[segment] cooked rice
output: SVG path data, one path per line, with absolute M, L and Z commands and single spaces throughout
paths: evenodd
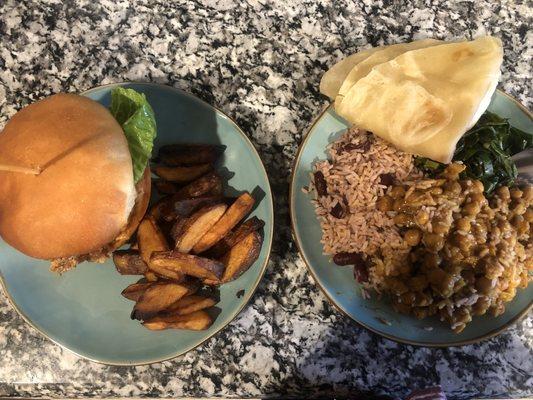
M 332 256 L 340 252 L 355 252 L 370 256 L 380 250 L 391 257 L 404 257 L 409 248 L 400 234 L 391 217 L 376 208 L 376 201 L 387 192 L 387 186 L 380 183 L 382 174 L 393 174 L 396 183 L 414 179 L 419 176 L 414 167 L 412 156 L 394 148 L 378 137 L 357 128 L 351 128 L 329 147 L 330 160 L 318 161 L 314 167 L 314 172 L 321 171 L 326 181 L 328 192 L 327 196 L 316 196 L 314 202 L 323 233 L 321 241 L 324 253 Z M 379 284 L 383 277 L 391 272 L 387 269 L 394 263 L 384 264 L 374 266 L 370 271 L 370 281 L 374 282 L 373 288 L 379 290 Z M 338 203 L 344 205 L 344 198 L 347 204 L 346 213 L 343 218 L 337 218 L 330 213 Z M 314 181 L 312 176 L 309 189 L 314 189 Z

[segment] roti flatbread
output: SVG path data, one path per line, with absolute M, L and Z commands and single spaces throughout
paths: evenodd
M 320 92 L 333 100 L 335 99 L 342 84 L 354 66 L 385 47 L 377 47 L 364 50 L 351 55 L 332 66 L 323 76 L 320 83 Z
M 375 66 L 389 61 L 408 51 L 415 50 L 432 46 L 443 44 L 444 42 L 432 39 L 425 39 L 417 41 L 392 45 L 376 49 L 379 50 L 370 54 L 354 66 L 350 71 L 342 83 L 335 99 L 336 106 L 343 101 L 344 96 L 348 93 L 351 87 L 360 79 L 366 76 Z
M 374 66 L 369 73 L 354 84 L 337 106 L 337 112 L 348 121 L 361 128 L 371 131 L 394 145 L 399 149 L 445 163 L 451 161 L 457 142 L 464 133 L 475 124 L 486 109 L 498 83 L 503 55 L 501 40 L 491 37 L 482 37 L 472 41 L 443 44 L 406 52 L 387 62 Z

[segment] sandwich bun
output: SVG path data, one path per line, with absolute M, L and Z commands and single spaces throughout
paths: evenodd
M 22 109 L 8 122 L 0 136 L 0 164 L 40 169 L 41 173 L 37 175 L 8 171 L 0 171 L 0 235 L 11 246 L 32 257 L 51 260 L 60 258 L 82 256 L 106 249 L 110 251 L 124 243 L 135 230 L 147 207 L 150 195 L 150 173 L 148 167 L 138 184 L 134 185 L 131 155 L 126 138 L 120 125 L 106 108 L 95 101 L 75 94 L 57 94 L 34 103 Z

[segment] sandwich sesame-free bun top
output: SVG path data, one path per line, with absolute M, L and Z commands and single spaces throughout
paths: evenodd
M 8 122 L 0 136 L 0 164 L 20 167 L 39 168 L 43 171 L 38 175 L 7 171 L 0 171 L 0 235 L 6 242 L 20 251 L 35 258 L 48 259 L 81 255 L 94 252 L 113 242 L 126 225 L 136 199 L 136 189 L 133 179 L 132 162 L 126 138 L 121 127 L 107 109 L 95 101 L 75 94 L 57 94 L 34 103 L 22 109 Z

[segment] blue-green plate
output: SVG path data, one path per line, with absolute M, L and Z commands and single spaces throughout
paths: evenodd
M 122 297 L 120 293 L 127 285 L 136 281 L 138 277 L 118 275 L 111 260 L 103 264 L 82 263 L 75 269 L 60 276 L 49 271 L 49 263 L 27 257 L 0 240 L 0 276 L 6 293 L 13 305 L 26 321 L 48 338 L 80 356 L 102 363 L 118 365 L 136 365 L 157 362 L 178 356 L 194 348 L 218 332 L 234 319 L 251 298 L 265 270 L 270 253 L 273 233 L 273 211 L 272 196 L 266 172 L 257 152 L 247 137 L 229 117 L 194 96 L 174 88 L 158 84 L 123 84 L 145 94 L 156 113 L 158 132 L 154 154 L 160 146 L 171 143 L 188 142 L 222 144 L 227 146 L 220 167 L 224 175 L 234 174 L 228 182 L 229 186 L 239 191 L 246 190 L 254 193 L 260 200 L 252 214 L 265 221 L 263 246 L 258 261 L 238 279 L 220 287 L 220 302 L 216 305 L 221 311 L 211 327 L 204 331 L 171 330 L 158 332 L 150 331 L 142 327 L 139 322 L 129 318 L 134 303 Z M 108 106 L 110 102 L 110 90 L 117 85 L 108 85 L 89 90 L 83 94 Z
M 517 295 L 513 301 L 507 304 L 505 314 L 495 318 L 490 316 L 475 317 L 460 334 L 453 333 L 448 326 L 441 322 L 437 318 L 421 320 L 395 312 L 386 300 L 380 300 L 374 296 L 368 300 L 362 299 L 359 285 L 354 280 L 352 268 L 336 266 L 328 257 L 322 254 L 321 229 L 311 202 L 312 194 L 305 194 L 301 189 L 309 184 L 309 178 L 314 162 L 327 158 L 326 148 L 328 144 L 337 139 L 348 127 L 347 123 L 335 113 L 333 107 L 329 105 L 314 123 L 308 132 L 301 145 L 293 167 L 290 196 L 291 206 L 291 219 L 294 237 L 302 256 L 317 284 L 334 306 L 342 312 L 366 328 L 387 338 L 403 343 L 426 346 L 451 346 L 472 343 L 496 335 L 526 314 L 533 302 L 533 284 L 523 290 L 518 290 Z M 488 109 L 503 117 L 509 118 L 512 124 L 526 131 L 533 131 L 533 124 L 531 116 L 527 110 L 513 99 L 502 92 L 497 90 Z M 528 160 L 530 167 L 533 163 L 531 157 Z

